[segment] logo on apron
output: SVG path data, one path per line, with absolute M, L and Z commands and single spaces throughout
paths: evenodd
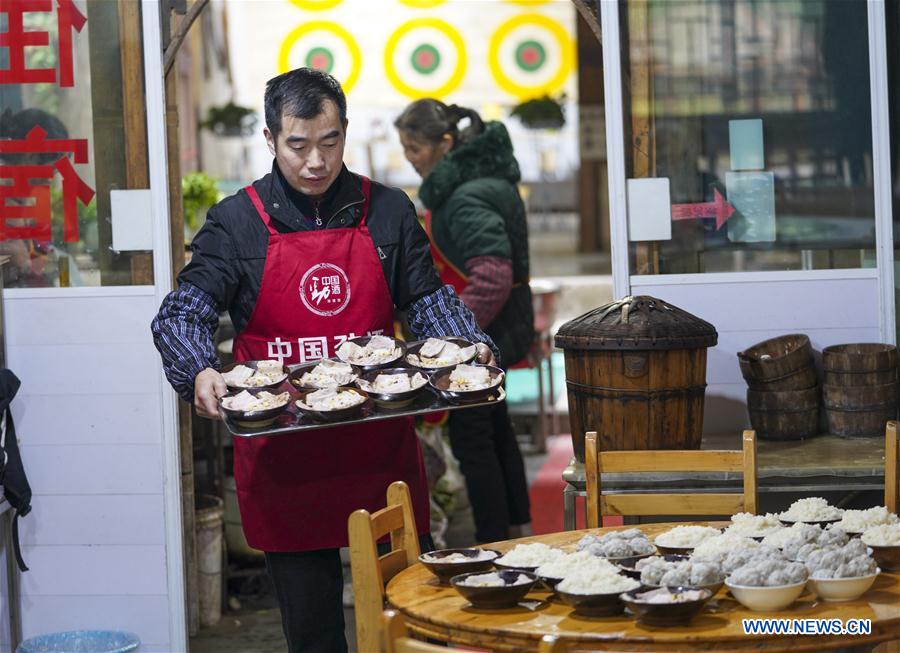
M 320 263 L 310 268 L 302 277 L 299 289 L 300 297 L 306 308 L 315 314 L 322 316 L 332 316 L 338 314 L 349 305 L 351 290 L 348 277 L 342 269 L 332 263 Z

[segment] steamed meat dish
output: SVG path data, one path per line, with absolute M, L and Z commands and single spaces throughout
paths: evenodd
M 317 411 L 331 411 L 349 408 L 365 402 L 365 397 L 357 392 L 350 390 L 339 390 L 332 388 L 326 388 L 307 394 L 304 400 L 297 400 L 297 405 L 303 409 Z
M 811 576 L 816 579 L 845 578 L 864 576 L 875 573 L 877 566 L 875 560 L 869 556 L 866 544 L 861 539 L 852 539 L 843 546 L 830 545 L 811 551 L 805 556 L 804 562 Z
M 668 561 L 661 557 L 650 557 L 638 561 L 635 565 L 635 569 L 641 572 L 641 581 L 648 585 L 677 586 L 686 586 L 709 585 L 723 581 L 724 575 L 720 567 L 716 562 L 688 560 Z
M 349 340 L 338 347 L 337 354 L 342 361 L 353 364 L 367 366 L 387 363 L 395 360 L 401 356 L 401 350 L 392 338 L 377 335 L 371 337 L 365 346 L 361 346 L 354 342 Z
M 803 535 L 812 539 L 792 539 L 783 545 L 782 550 L 787 558 L 795 560 L 804 560 L 810 551 L 829 546 L 842 546 L 848 542 L 850 538 L 846 532 L 838 528 L 820 529 L 813 527 L 819 529 L 816 531 L 804 531 Z
M 245 390 L 231 397 L 226 397 L 222 399 L 222 404 L 226 409 L 245 412 L 251 412 L 265 410 L 282 406 L 287 404 L 289 400 L 289 393 L 285 392 L 276 395 L 265 391 L 260 392 L 254 395 Z
M 524 574 L 518 574 L 512 581 L 507 581 L 496 572 L 490 572 L 486 573 L 469 576 L 459 582 L 460 585 L 476 587 L 500 587 L 518 585 L 534 582 L 532 578 Z
M 275 385 L 287 377 L 280 362 L 264 360 L 258 361 L 256 369 L 243 365 L 237 365 L 231 370 L 221 375 L 227 386 L 235 388 L 254 388 Z
M 655 553 L 656 549 L 640 529 L 629 529 L 620 531 L 612 531 L 600 537 L 590 534 L 583 536 L 577 544 L 577 551 L 588 551 L 593 555 L 608 558 L 621 558 Z
M 462 348 L 454 342 L 437 338 L 428 338 L 420 348 L 418 354 L 408 354 L 407 359 L 410 364 L 420 367 L 434 368 L 441 367 L 446 367 L 469 360 L 475 355 L 476 349 L 475 345 Z
M 737 551 L 727 557 L 722 567 L 731 569 L 727 580 L 734 585 L 764 587 L 773 587 L 801 583 L 807 580 L 809 575 L 807 568 L 803 563 L 787 561 L 779 551 L 770 547 L 761 547 L 757 549 Z
M 782 548 L 793 540 L 800 540 L 804 543 L 811 541 L 815 541 L 822 532 L 822 529 L 818 525 L 806 524 L 802 522 L 796 522 L 791 526 L 771 533 L 763 538 L 763 544 L 780 548 Z
M 759 560 L 781 560 L 787 562 L 788 560 L 779 549 L 766 545 L 762 545 L 757 547 L 751 548 L 737 549 L 727 554 L 722 561 L 721 566 L 723 570 L 726 574 L 730 574 L 735 570 L 748 564 L 752 561 Z
M 395 394 L 407 392 L 417 389 L 427 384 L 427 378 L 420 373 L 416 372 L 411 378 L 405 373 L 395 373 L 391 374 L 383 373 L 377 375 L 372 383 L 362 379 L 357 382 L 364 390 L 382 394 Z
M 473 391 L 485 389 L 497 384 L 502 380 L 502 377 L 492 380 L 490 374 L 490 370 L 483 366 L 460 364 L 451 373 L 449 379 L 449 390 L 458 392 Z
M 325 359 L 320 362 L 313 368 L 309 371 L 304 373 L 299 380 L 302 386 L 314 388 L 332 388 L 347 385 L 353 382 L 356 378 L 353 368 L 347 363 Z
M 815 522 L 836 520 L 842 517 L 842 510 L 829 504 L 824 498 L 818 497 L 800 498 L 792 504 L 787 511 L 780 514 L 779 518 L 785 521 L 794 522 L 800 521 L 805 522 Z

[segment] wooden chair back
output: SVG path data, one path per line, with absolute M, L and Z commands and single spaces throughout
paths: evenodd
M 885 507 L 891 512 L 898 513 L 898 502 L 900 502 L 900 491 L 898 473 L 900 454 L 900 439 L 898 439 L 898 421 L 887 421 L 885 441 Z
M 602 515 L 729 515 L 739 512 L 757 513 L 757 468 L 755 431 L 748 430 L 743 433 L 743 451 L 712 450 L 703 451 L 665 450 L 643 451 L 598 451 L 598 437 L 596 432 L 587 432 L 585 464 L 588 508 L 587 523 L 590 528 L 599 528 Z M 602 495 L 601 478 L 603 473 L 647 473 L 677 471 L 716 471 L 743 472 L 743 493 L 637 493 Z
M 414 515 L 408 486 L 403 481 L 391 483 L 387 491 L 387 506 L 373 514 L 361 509 L 352 513 L 348 520 L 349 543 L 358 651 L 379 651 L 382 645 L 381 620 L 384 604 L 386 583 L 398 573 L 418 560 L 420 549 Z M 379 557 L 377 549 L 378 540 L 390 533 L 391 551 Z

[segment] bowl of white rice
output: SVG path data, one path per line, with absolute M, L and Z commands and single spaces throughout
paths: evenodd
M 554 590 L 557 584 L 567 577 L 584 573 L 592 569 L 606 570 L 618 573 L 618 569 L 605 559 L 595 556 L 586 550 L 577 552 L 565 554 L 536 568 L 535 573 L 550 590 Z
M 863 532 L 861 539 L 872 551 L 872 555 L 881 569 L 888 571 L 900 571 L 900 524 L 883 524 L 869 528 Z
M 754 539 L 761 541 L 764 537 L 784 528 L 784 526 L 781 522 L 776 514 L 770 513 L 763 515 L 755 515 L 743 512 L 735 514 L 731 518 L 731 524 L 725 529 L 725 533 Z
M 718 529 L 706 526 L 689 525 L 675 527 L 657 536 L 653 542 L 660 552 L 674 554 L 691 554 L 695 548 L 701 544 L 704 540 L 721 535 L 722 531 Z
M 601 567 L 594 567 L 566 577 L 556 585 L 556 592 L 565 603 L 573 607 L 575 613 L 584 616 L 597 617 L 617 615 L 623 612 L 625 606 L 619 594 L 640 588 L 641 582 L 618 573 L 614 566 L 612 570 Z
M 694 548 L 692 554 L 692 559 L 716 561 L 721 562 L 730 551 L 741 549 L 752 549 L 760 546 L 760 544 L 756 539 L 735 534 L 727 531 L 719 535 L 707 538 Z
M 823 527 L 841 520 L 843 512 L 840 508 L 831 505 L 822 497 L 807 497 L 796 501 L 785 511 L 778 515 L 779 520 L 786 525 L 792 525 L 798 522 L 819 525 Z
M 852 509 L 844 510 L 842 518 L 835 526 L 841 528 L 849 534 L 857 536 L 862 534 L 865 531 L 875 526 L 895 524 L 900 523 L 900 517 L 889 511 L 883 506 L 877 506 L 864 510 L 854 510 Z
M 502 556 L 494 561 L 494 566 L 499 569 L 522 570 L 533 572 L 540 566 L 558 559 L 567 554 L 560 549 L 551 547 L 539 542 L 534 543 L 519 544 Z
M 448 584 L 452 577 L 466 573 L 481 571 L 487 571 L 492 568 L 494 560 L 501 555 L 499 551 L 481 548 L 457 548 L 439 550 L 421 554 L 418 560 L 444 584 Z
M 455 589 L 476 608 L 491 609 L 508 608 L 515 607 L 528 593 L 538 581 L 537 577 L 533 574 L 517 570 L 501 570 L 492 572 L 476 572 L 454 576 L 450 582 Z

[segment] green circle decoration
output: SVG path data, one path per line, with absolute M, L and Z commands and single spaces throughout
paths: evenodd
M 419 74 L 430 74 L 437 70 L 440 64 L 441 58 L 440 54 L 436 47 L 427 43 L 423 43 L 415 48 L 411 56 L 411 65 Z
M 528 72 L 533 72 L 541 68 L 546 61 L 546 51 L 539 41 L 531 40 L 522 41 L 516 48 L 515 53 L 515 60 L 518 67 Z
M 305 65 L 309 68 L 323 72 L 330 73 L 334 66 L 334 57 L 331 51 L 324 47 L 314 47 L 309 50 L 305 59 Z

